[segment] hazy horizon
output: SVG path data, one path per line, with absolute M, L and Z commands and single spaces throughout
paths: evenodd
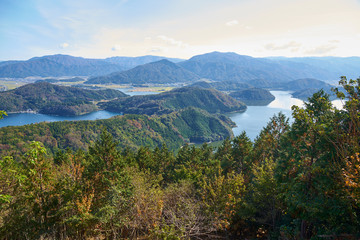
M 139 0 L 107 0 L 103 1 L 87 0 L 57 0 L 53 1 L 39 0 L 22 1 L 18 0 L 1 0 L 0 5 L 0 61 L 13 60 L 25 60 L 38 56 L 62 54 L 87 58 L 105 58 L 115 56 L 138 56 L 151 55 L 187 59 L 193 56 L 215 51 L 224 52 L 233 52 L 254 57 L 274 57 L 281 56 L 288 57 L 333 56 L 343 57 L 360 56 L 358 44 L 360 40 L 360 0 L 271 0 L 197 0 L 196 2 L 188 0 L 176 0 L 172 1 L 158 0 L 151 1 Z
M 26 59 L 5 59 L 7 60 L 0 59 L 0 62 L 11 61 L 25 61 L 29 60 L 33 58 L 39 58 L 47 56 L 62 55 L 81 58 L 88 59 L 100 59 L 98 60 L 105 59 L 115 57 L 127 57 L 131 58 L 142 57 L 150 56 L 154 57 L 175 58 L 185 60 L 183 61 L 188 60 L 193 57 L 199 55 L 207 54 L 208 53 L 213 53 L 211 52 L 208 52 L 204 53 L 200 53 L 196 55 L 192 56 L 188 58 L 172 57 L 161 55 L 150 54 L 134 56 L 122 56 L 122 55 L 106 57 L 98 58 L 87 57 L 81 56 L 76 56 L 68 54 L 58 53 L 43 55 L 34 56 Z M 256 57 L 239 53 L 233 52 L 226 52 L 214 51 L 212 52 L 229 53 L 235 53 L 239 55 L 247 56 L 257 58 L 270 58 L 268 59 L 275 58 L 299 58 L 295 56 L 294 57 L 280 56 L 270 56 Z M 331 57 L 338 58 L 350 58 L 354 57 L 356 58 L 360 58 L 360 56 L 335 56 L 330 55 L 326 56 L 303 56 L 303 58 L 319 58 L 325 57 L 333 58 Z

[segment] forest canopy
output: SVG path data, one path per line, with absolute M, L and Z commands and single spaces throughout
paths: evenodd
M 91 239 L 95 238 L 112 239 L 146 238 L 151 239 L 209 239 L 214 238 L 237 239 L 278 239 L 343 238 L 358 239 L 360 230 L 360 156 L 360 94 L 360 79 L 349 80 L 342 76 L 340 83 L 345 91 L 334 90 L 338 97 L 344 100 L 343 110 L 333 107 L 328 95 L 322 91 L 315 93 L 305 104 L 303 108 L 293 107 L 294 122 L 290 124 L 288 119 L 281 113 L 272 117 L 253 143 L 244 132 L 238 136 L 226 139 L 216 150 L 205 143 L 200 147 L 184 144 L 175 154 L 164 144 L 160 147 L 142 146 L 136 150 L 125 146 L 119 147 L 119 143 L 108 130 L 102 129 L 99 137 L 84 150 L 61 150 L 50 156 L 41 142 L 33 141 L 18 161 L 4 153 L 0 162 L 0 235 L 2 239 Z

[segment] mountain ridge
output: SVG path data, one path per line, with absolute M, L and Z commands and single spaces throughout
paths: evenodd
M 179 65 L 195 73 L 201 77 L 218 81 L 225 81 L 248 82 L 255 79 L 265 79 L 274 82 L 285 82 L 299 78 L 312 77 L 320 77 L 327 79 L 331 78 L 327 71 L 321 69 L 317 69 L 309 65 L 302 63 L 295 63 L 296 67 L 294 65 L 279 64 L 278 62 L 263 58 L 256 58 L 244 55 L 239 55 L 233 52 L 222 53 L 220 52 L 213 52 L 195 56 L 185 61 L 179 63 Z
M 152 83 L 172 83 L 189 82 L 194 81 L 200 79 L 200 77 L 193 73 L 170 61 L 165 59 L 141 65 L 126 71 L 112 73 L 108 75 L 91 78 L 84 84 L 100 84 L 108 83 L 125 84 L 133 83 L 131 84 Z
M 13 60 L 0 62 L 0 77 L 21 78 L 33 76 L 51 77 L 62 76 L 102 76 L 116 72 L 129 70 L 140 65 L 150 63 L 154 60 L 166 59 L 176 63 L 201 78 L 205 78 L 217 81 L 226 81 L 247 82 L 256 79 L 261 79 L 273 82 L 285 82 L 302 78 L 313 78 L 333 83 L 337 82 L 340 76 L 348 76 L 351 78 L 356 78 L 360 75 L 359 71 L 360 65 L 360 57 L 300 57 L 296 58 L 276 57 L 271 57 L 257 58 L 232 52 L 212 52 L 194 56 L 187 60 L 181 61 L 181 59 L 149 55 L 136 57 L 113 57 L 102 59 L 91 59 L 60 54 L 35 57 L 25 61 L 19 61 Z
M 101 107 L 108 111 L 132 114 L 137 114 L 158 115 L 165 114 L 188 107 L 196 107 L 204 110 L 210 113 L 227 113 L 237 111 L 242 111 L 246 110 L 246 105 L 225 94 L 213 89 L 204 89 L 192 87 L 185 87 L 181 88 L 178 88 L 171 91 L 153 95 L 135 96 L 115 100 L 99 104 Z

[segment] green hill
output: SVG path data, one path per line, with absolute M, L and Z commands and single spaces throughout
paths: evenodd
M 285 84 L 284 85 L 285 90 L 295 91 L 309 89 L 309 88 L 318 89 L 331 89 L 332 86 L 329 84 L 319 80 L 310 78 L 307 78 L 303 79 L 299 79 L 292 81 L 289 82 Z
M 78 115 L 91 112 L 98 109 L 94 102 L 95 101 L 108 100 L 123 97 L 127 95 L 117 90 L 89 90 L 72 87 L 68 87 L 55 85 L 45 82 L 37 82 L 39 83 L 28 84 L 10 91 L 2 92 L 0 94 L 0 110 L 3 110 L 7 112 L 18 112 L 30 110 L 46 114 L 63 115 Z
M 225 94 L 213 89 L 205 89 L 190 87 L 181 88 L 155 95 L 135 96 L 124 98 L 102 103 L 100 105 L 103 109 L 114 112 L 118 112 L 136 114 L 146 114 L 148 115 L 170 113 L 170 112 L 189 107 L 196 107 L 207 111 L 210 113 L 225 113 L 237 111 L 244 111 L 247 107 L 242 103 Z
M 305 101 L 315 93 L 322 89 L 334 99 L 336 98 L 335 94 L 331 90 L 333 86 L 329 84 L 322 81 L 315 79 L 308 78 L 304 79 L 299 79 L 292 81 L 289 82 L 284 85 L 284 89 L 290 91 L 295 91 L 292 93 L 292 97 L 300 99 Z
M 128 147 L 134 149 L 140 146 L 154 147 L 163 145 L 165 143 L 171 149 L 175 150 L 185 143 L 194 142 L 205 142 L 222 140 L 233 136 L 231 128 L 234 124 L 229 118 L 223 115 L 217 116 L 212 115 L 202 110 L 194 108 L 188 108 L 160 116 L 132 115 L 117 116 L 112 118 L 93 121 L 69 121 L 33 124 L 30 125 L 6 127 L 0 128 L 0 155 L 22 153 L 26 151 L 26 145 L 33 141 L 42 141 L 48 150 L 54 152 L 59 149 L 87 149 L 88 145 L 96 141 L 104 127 L 118 140 L 122 148 Z
M 232 81 L 212 82 L 199 81 L 189 85 L 193 87 L 208 88 L 213 88 L 220 91 L 229 91 L 240 90 L 250 88 L 254 87 L 253 86 L 247 83 L 238 82 Z
M 275 100 L 275 98 L 268 90 L 257 88 L 249 88 L 251 89 L 246 89 L 238 91 L 233 92 L 229 94 L 230 96 L 243 102 L 248 105 L 255 105 L 257 106 L 262 105 L 266 105 Z

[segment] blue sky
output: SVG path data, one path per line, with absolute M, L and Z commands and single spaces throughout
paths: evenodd
M 24 60 L 32 57 L 59 53 L 92 58 L 102 58 L 114 56 L 127 56 L 156 55 L 184 58 L 188 58 L 194 55 L 212 51 L 229 51 L 257 57 L 270 56 L 360 56 L 360 1 L 356 0 L 0 0 L 0 60 Z

